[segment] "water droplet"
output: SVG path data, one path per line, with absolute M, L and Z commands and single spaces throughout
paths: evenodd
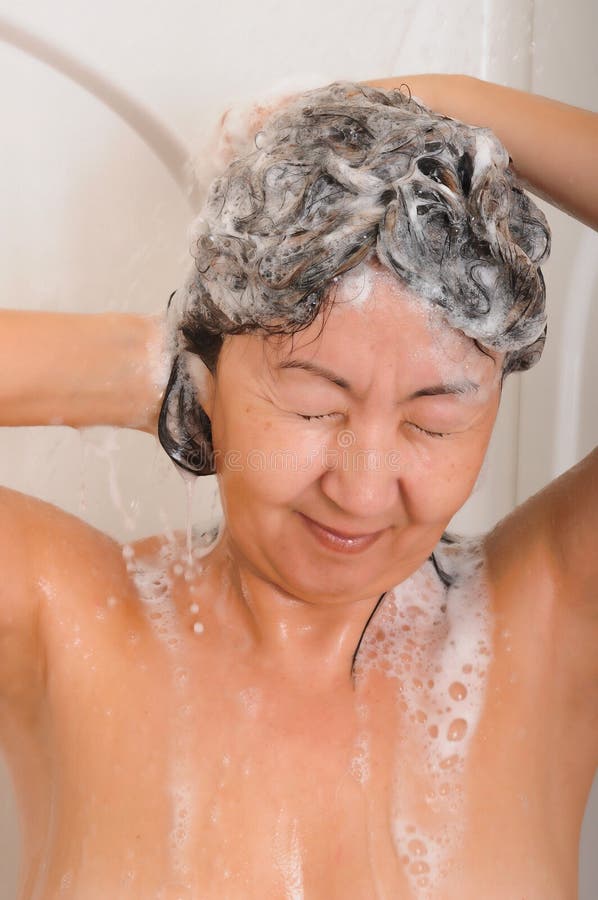
M 413 605 L 406 608 L 406 616 L 410 618 L 414 619 L 420 616 L 424 615 L 424 611 L 420 607 Z
M 202 623 L 200 622 L 195 622 L 193 626 L 193 629 L 195 633 L 201 633 L 204 631 L 204 627 Z
M 474 667 L 470 664 L 466 664 L 462 667 L 462 671 L 466 674 L 468 674 L 472 672 L 473 668 Z
M 420 839 L 414 839 L 409 842 L 408 847 L 409 852 L 415 856 L 419 856 L 427 854 L 427 849 L 425 845 Z
M 467 731 L 467 720 L 460 718 L 452 721 L 448 728 L 447 737 L 449 741 L 459 741 L 463 739 Z
M 189 607 L 189 611 L 194 615 L 198 613 L 199 611 L 199 606 L 198 604 L 194 602 Z
M 445 769 L 453 768 L 457 763 L 460 759 L 459 754 L 454 754 L 449 757 L 444 758 L 440 763 L 440 768 Z
M 433 738 L 437 738 L 439 733 L 439 730 L 437 725 L 431 725 L 428 729 L 428 734 Z
M 424 860 L 419 860 L 411 865 L 409 870 L 411 874 L 417 875 L 424 874 L 430 871 L 430 867 Z
M 468 692 L 465 686 L 460 682 L 453 682 L 449 688 L 449 693 L 450 697 L 454 700 L 462 700 L 466 698 Z

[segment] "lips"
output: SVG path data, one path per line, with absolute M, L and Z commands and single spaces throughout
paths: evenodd
M 299 513 L 302 520 L 312 535 L 323 545 L 338 552 L 353 553 L 358 553 L 368 548 L 382 535 L 384 530 L 366 534 L 349 534 L 332 529 L 313 520 L 303 514 Z

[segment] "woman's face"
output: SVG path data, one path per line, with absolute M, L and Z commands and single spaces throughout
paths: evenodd
M 232 549 L 239 563 L 292 596 L 309 602 L 332 603 L 373 597 L 403 580 L 430 555 L 450 519 L 470 495 L 483 461 L 499 405 L 502 354 L 484 355 L 468 337 L 444 324 L 438 311 L 413 298 L 378 265 L 360 268 L 367 282 L 352 273 L 338 282 L 336 300 L 324 321 L 321 317 L 294 338 L 267 338 L 254 334 L 226 338 L 209 396 L 203 400 L 211 420 L 220 489 Z M 335 544 L 313 522 L 346 535 L 379 535 L 371 541 Z

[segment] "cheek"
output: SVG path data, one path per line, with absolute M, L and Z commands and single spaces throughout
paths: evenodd
M 235 495 L 248 503 L 275 504 L 295 497 L 320 475 L 319 460 L 322 456 L 321 439 L 306 429 L 304 423 L 286 417 L 282 418 L 266 414 L 257 407 L 249 404 L 234 406 L 229 404 L 225 410 L 216 408 L 213 424 L 213 440 L 221 489 L 232 500 Z
M 487 441 L 478 440 L 461 441 L 448 446 L 438 439 L 439 445 L 423 448 L 415 454 L 411 454 L 405 465 L 401 478 L 401 496 L 407 512 L 412 521 L 430 524 L 448 520 L 460 509 L 472 492 L 483 461 Z

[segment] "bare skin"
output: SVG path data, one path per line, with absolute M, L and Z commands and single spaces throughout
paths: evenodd
M 434 789 L 409 709 L 396 702 L 412 672 L 400 657 L 393 678 L 376 668 L 351 677 L 352 655 L 380 593 L 421 573 L 445 526 L 472 489 L 489 440 L 500 398 L 499 357 L 484 357 L 452 329 L 439 330 L 381 281 L 368 307 L 334 309 L 318 341 L 296 341 L 291 358 L 319 363 L 351 383 L 351 391 L 305 370 L 277 370 L 290 348 L 262 345 L 254 335 L 227 340 L 215 381 L 203 383 L 201 399 L 212 419 L 215 445 L 223 451 L 219 472 L 228 525 L 213 548 L 186 572 L 184 535 L 141 540 L 130 551 L 71 515 L 7 488 L 0 489 L 0 643 L 1 735 L 17 792 L 25 837 L 22 900 L 62 897 L 209 898 L 410 898 L 419 896 L 410 866 L 397 852 L 391 833 L 390 799 L 410 797 L 409 819 L 418 829 L 446 826 L 448 834 L 461 830 L 439 893 L 443 900 L 518 897 L 528 900 L 573 900 L 576 894 L 578 838 L 583 812 L 598 757 L 596 710 L 598 687 L 595 535 L 598 498 L 597 451 L 502 520 L 484 539 L 492 629 L 483 702 L 454 810 L 441 804 L 434 823 L 425 797 Z M 151 377 L 147 346 L 160 341 L 159 318 L 40 314 L 2 313 L 3 424 L 111 424 L 154 432 L 160 397 Z M 225 450 L 278 449 L 283 438 L 301 453 L 334 446 L 339 430 L 352 432 L 351 454 L 363 447 L 400 450 L 400 467 L 355 473 L 339 465 L 264 473 L 225 466 Z M 318 543 L 300 514 L 351 533 L 383 533 L 362 553 L 342 556 Z M 465 375 L 481 386 L 475 395 L 407 398 L 419 388 Z M 140 578 L 157 570 L 169 573 L 169 603 L 150 603 Z M 354 763 L 366 716 L 371 771 L 360 777 Z M 38 370 L 25 374 L 14 351 L 26 338 Z M 451 432 L 448 439 L 421 434 L 416 428 Z M 307 423 L 304 414 L 329 416 Z

